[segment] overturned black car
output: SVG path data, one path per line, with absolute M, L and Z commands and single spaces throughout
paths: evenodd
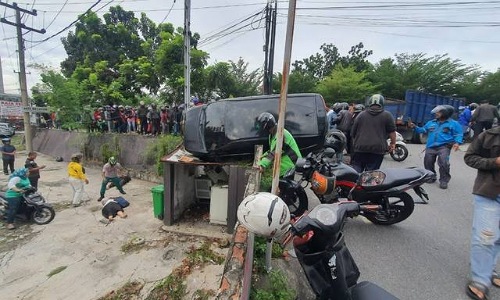
M 232 157 L 249 157 L 253 156 L 255 144 L 268 145 L 267 136 L 259 134 L 255 126 L 256 118 L 263 112 L 269 112 L 278 118 L 278 109 L 279 95 L 265 95 L 257 96 L 227 99 L 191 108 L 186 113 L 186 119 L 184 137 L 184 144 L 187 151 L 200 158 L 209 161 L 218 161 Z M 287 98 L 287 105 L 285 121 L 285 127 L 295 138 L 303 155 L 323 146 L 324 138 L 328 128 L 326 118 L 326 107 L 322 96 L 318 94 L 289 94 Z

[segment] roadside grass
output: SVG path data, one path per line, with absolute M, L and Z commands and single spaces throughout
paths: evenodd
M 98 298 L 98 300 L 133 300 L 138 299 L 140 292 L 144 286 L 144 284 L 138 281 L 131 281 L 126 283 L 116 291 L 114 290 L 105 295 L 105 296 Z

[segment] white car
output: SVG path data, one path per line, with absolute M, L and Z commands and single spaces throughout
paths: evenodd
M 14 135 L 15 133 L 15 128 L 11 127 L 8 123 L 0 123 L 0 137 L 3 138 L 10 137 Z

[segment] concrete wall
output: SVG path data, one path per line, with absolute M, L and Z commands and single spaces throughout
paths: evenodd
M 156 161 L 147 161 L 145 157 L 148 148 L 156 139 L 135 134 L 90 133 L 49 129 L 38 129 L 34 132 L 33 141 L 33 150 L 48 155 L 55 157 L 60 156 L 66 161 L 70 161 L 71 154 L 77 152 L 84 153 L 85 163 L 89 165 L 102 166 L 104 162 L 103 155 L 103 149 L 108 148 L 112 151 L 119 152 L 118 159 L 121 164 L 130 171 L 132 177 L 160 183 L 162 182 L 161 178 L 156 175 Z

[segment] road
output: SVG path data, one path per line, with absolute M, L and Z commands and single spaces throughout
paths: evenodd
M 451 154 L 451 167 L 452 177 L 447 190 L 440 189 L 437 183 L 423 185 L 431 197 L 428 205 L 420 204 L 416 205 L 414 213 L 406 220 L 401 223 L 390 226 L 377 226 L 362 218 L 351 220 L 346 224 L 346 242 L 359 267 L 361 274 L 360 281 L 365 280 L 375 282 L 401 299 L 408 300 L 434 300 L 439 299 L 456 300 L 469 299 L 465 294 L 465 287 L 468 279 L 469 269 L 470 238 L 472 218 L 472 187 L 476 171 L 464 164 L 463 157 L 468 145 L 462 145 L 460 151 Z M 381 167 L 400 167 L 423 166 L 424 145 L 408 145 L 410 155 L 403 163 L 394 162 L 387 154 Z M 500 299 L 500 290 L 492 288 L 489 299 Z M 416 197 L 412 190 L 411 194 Z

